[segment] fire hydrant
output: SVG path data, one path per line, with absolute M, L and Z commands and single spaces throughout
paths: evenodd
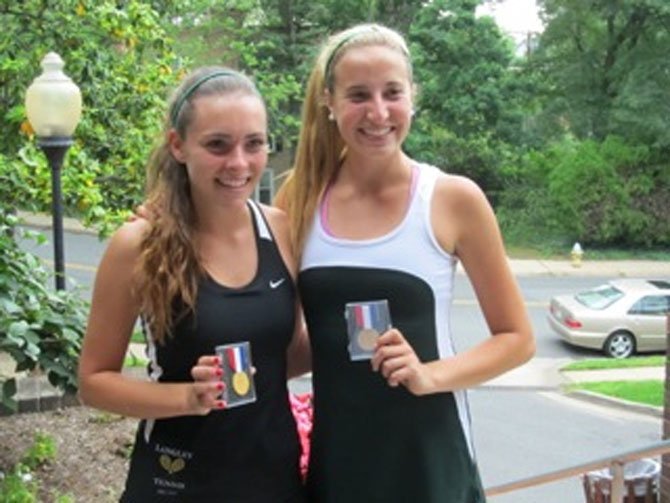
M 573 267 L 581 267 L 582 263 L 583 254 L 584 254 L 583 250 L 579 242 L 575 242 L 572 248 L 571 253 L 571 262 Z

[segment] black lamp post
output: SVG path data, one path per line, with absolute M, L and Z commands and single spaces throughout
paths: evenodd
M 49 52 L 41 62 L 43 73 L 34 80 L 27 90 L 25 104 L 28 119 L 37 136 L 38 144 L 45 153 L 51 170 L 53 234 L 56 290 L 65 290 L 65 278 L 63 244 L 63 215 L 61 189 L 61 170 L 66 152 L 73 142 L 72 137 L 81 115 L 81 95 L 78 87 L 62 71 L 64 63 L 58 54 Z

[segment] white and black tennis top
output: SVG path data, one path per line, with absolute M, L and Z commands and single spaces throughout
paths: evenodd
M 374 239 L 358 240 L 340 239 L 327 232 L 322 202 L 307 240 L 300 269 L 298 284 L 311 340 L 315 410 L 308 481 L 309 501 L 324 502 L 404 503 L 411 501 L 426 503 L 480 503 L 484 497 L 474 457 L 466 395 L 463 391 L 416 397 L 402 387 L 390 388 L 380 373 L 372 372 L 369 361 L 350 361 L 344 307 L 347 302 L 388 299 L 392 324 L 401 331 L 423 362 L 444 358 L 454 354 L 449 322 L 456 258 L 443 250 L 437 242 L 430 220 L 430 204 L 436 181 L 442 174 L 436 167 L 415 164 L 409 207 L 402 222 L 388 234 Z

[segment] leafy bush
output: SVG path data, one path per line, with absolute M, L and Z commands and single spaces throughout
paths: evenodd
M 16 363 L 15 371 L 28 371 L 39 369 L 45 371 L 49 381 L 52 385 L 66 392 L 77 392 L 77 365 L 89 307 L 76 289 L 55 291 L 46 286 L 53 278 L 38 258 L 20 249 L 13 237 L 28 234 L 16 228 L 17 220 L 14 216 L 0 212 L 0 350 L 10 355 Z M 17 404 L 14 398 L 16 391 L 16 379 L 0 375 L 0 403 L 12 410 L 16 410 Z
M 554 201 L 556 216 L 564 228 L 582 242 L 610 243 L 619 240 L 625 232 L 625 227 L 633 215 L 630 215 L 630 197 L 616 169 L 616 161 L 605 158 L 601 149 L 601 145 L 594 141 L 571 144 L 566 148 L 549 175 L 548 186 L 550 198 Z
M 56 458 L 57 450 L 55 439 L 51 436 L 38 431 L 35 433 L 34 442 L 24 455 L 22 462 L 24 465 L 33 470 L 47 463 L 52 461 Z
M 498 213 L 505 235 L 517 238 L 530 236 L 534 239 L 557 239 L 570 243 L 576 240 L 594 246 L 609 246 L 618 245 L 642 247 L 667 246 L 670 242 L 670 177 L 668 166 L 656 161 L 647 147 L 627 144 L 620 138 L 608 137 L 603 143 L 591 140 L 581 141 L 567 138 L 540 151 L 529 152 L 513 165 L 506 165 L 502 172 L 505 188 Z
M 528 245 L 550 252 L 553 244 L 558 248 L 565 248 L 567 239 L 563 242 L 561 237 L 564 233 L 556 217 L 549 193 L 547 181 L 550 172 L 560 156 L 560 149 L 548 149 L 541 151 L 531 151 L 524 154 L 515 161 L 504 164 L 500 172 L 504 187 L 496 210 L 499 222 L 508 243 Z

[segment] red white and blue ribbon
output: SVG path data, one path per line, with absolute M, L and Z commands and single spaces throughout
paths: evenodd
M 380 316 L 380 307 L 374 304 L 360 304 L 355 306 L 354 307 L 354 313 L 356 326 L 362 328 L 373 328 L 377 329 L 384 328 L 379 326 L 381 321 Z
M 227 353 L 229 366 L 233 372 L 242 372 L 248 367 L 247 358 L 246 352 L 242 346 L 237 346 L 228 348 Z

